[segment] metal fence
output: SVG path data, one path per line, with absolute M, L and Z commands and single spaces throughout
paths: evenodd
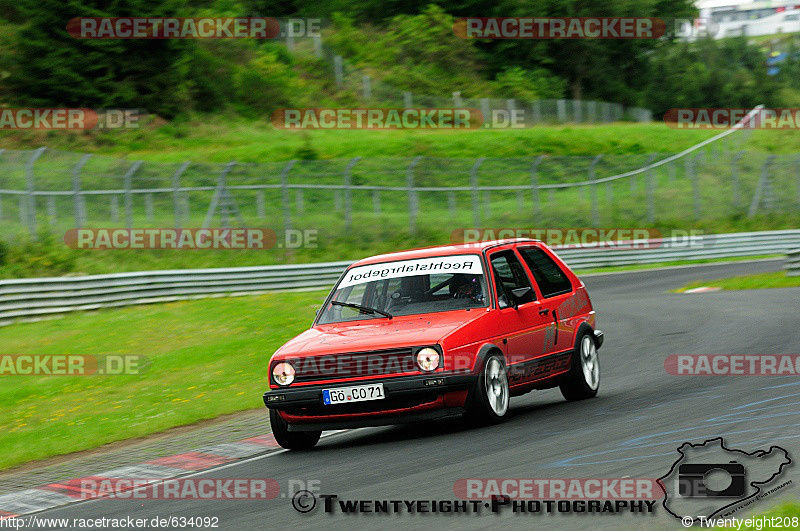
M 276 290 L 330 288 L 350 262 L 215 269 L 201 269 L 154 271 L 58 278 L 0 280 L 0 323 L 8 323 L 21 318 L 30 318 L 76 311 L 238 294 L 257 294 Z M 700 236 L 692 239 L 650 240 L 648 245 L 636 248 L 555 248 L 557 253 L 574 269 L 583 269 L 608 266 L 667 262 L 671 261 L 781 254 L 800 245 L 800 229 Z M 795 260 L 800 261 L 800 251 L 795 251 Z
M 443 227 L 542 226 L 551 227 L 665 225 L 685 224 L 689 220 L 718 219 L 767 213 L 800 212 L 800 156 L 745 152 L 740 149 L 744 133 L 707 141 L 674 156 L 663 154 L 517 157 L 461 159 L 428 157 L 303 160 L 263 163 L 156 163 L 43 149 L 32 151 L 0 150 L 0 231 L 11 236 L 26 228 L 33 234 L 42 225 L 58 232 L 77 227 L 148 227 L 269 226 L 275 229 L 318 229 L 336 234 L 385 236 L 396 232 L 441 231 Z

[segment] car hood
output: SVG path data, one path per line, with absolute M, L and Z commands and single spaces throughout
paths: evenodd
M 434 344 L 438 342 L 448 334 L 466 324 L 477 319 L 486 314 L 486 308 L 451 311 L 433 314 L 406 316 L 397 316 L 392 319 L 373 319 L 350 322 L 319 325 L 300 334 L 282 346 L 276 354 L 288 357 L 321 355 L 379 350 Z

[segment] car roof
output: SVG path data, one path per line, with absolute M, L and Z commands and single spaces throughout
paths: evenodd
M 434 246 L 388 253 L 365 258 L 354 263 L 352 267 L 387 262 L 414 259 L 467 254 L 480 254 L 485 250 L 496 246 L 514 243 L 521 243 L 523 242 L 534 243 L 540 242 L 540 240 L 524 238 L 517 238 L 513 239 L 508 239 L 485 241 L 470 243 L 439 246 Z

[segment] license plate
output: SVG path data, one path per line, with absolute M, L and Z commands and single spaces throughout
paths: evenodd
M 323 403 L 327 405 L 365 401 L 377 400 L 385 398 L 383 387 L 381 383 L 349 387 L 343 387 L 323 390 Z

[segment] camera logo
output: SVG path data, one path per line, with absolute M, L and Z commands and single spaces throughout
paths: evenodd
M 745 467 L 735 461 L 725 464 L 684 464 L 679 466 L 679 494 L 684 497 L 741 497 L 746 492 L 745 473 Z M 727 487 L 720 490 L 715 490 L 712 483 L 715 475 L 728 476 L 729 480 Z
M 686 524 L 692 525 L 696 519 L 713 518 L 719 515 L 732 513 L 775 492 L 792 482 L 779 479 L 792 461 L 785 449 L 775 445 L 763 449 L 759 448 L 749 452 L 733 448 L 726 447 L 722 438 L 718 437 L 699 443 L 684 442 L 677 450 L 678 455 L 667 474 L 659 478 L 659 484 L 664 491 L 663 506 L 666 511 Z

